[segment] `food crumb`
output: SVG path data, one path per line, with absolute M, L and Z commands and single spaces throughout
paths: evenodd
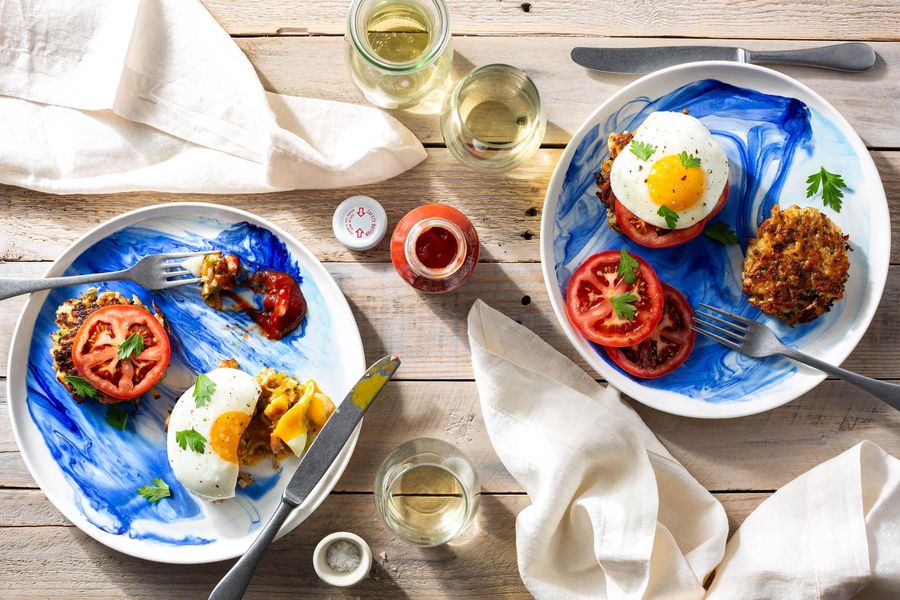
M 254 483 L 255 481 L 254 477 L 249 473 L 240 473 L 238 479 L 238 486 L 243 489 L 250 485 Z
M 529 2 L 524 2 L 520 5 L 523 12 L 529 13 L 531 10 L 532 4 Z
M 342 539 L 336 541 L 329 545 L 326 554 L 326 563 L 335 571 L 341 573 L 347 573 L 352 571 L 361 563 L 361 552 L 358 545 L 348 540 Z

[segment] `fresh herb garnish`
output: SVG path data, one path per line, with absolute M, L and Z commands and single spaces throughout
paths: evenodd
M 74 390 L 77 395 L 86 398 L 97 398 L 99 394 L 99 391 L 83 377 L 71 375 L 65 375 L 64 379 Z
M 630 151 L 641 160 L 646 161 L 655 153 L 656 148 L 647 143 L 643 143 L 636 140 L 632 140 L 630 146 Z
M 129 415 L 129 411 L 117 405 L 110 405 L 107 409 L 105 421 L 113 427 L 120 430 L 124 430 L 126 426 Z
M 657 213 L 657 214 L 665 219 L 668 229 L 674 229 L 677 224 L 679 217 L 678 213 L 673 210 L 669 207 L 665 205 L 661 205 Z
M 170 488 L 162 478 L 153 478 L 151 482 L 155 485 L 144 485 L 137 490 L 137 493 L 151 503 L 157 502 L 163 498 L 172 496 Z
M 200 433 L 193 429 L 176 431 L 176 443 L 183 449 L 187 449 L 188 447 L 196 453 L 204 453 L 206 440 Z
M 119 345 L 117 355 L 118 360 L 124 360 L 138 354 L 144 350 L 144 339 L 142 335 L 138 333 L 133 333 L 123 342 Z
M 739 243 L 739 239 L 737 235 L 726 223 L 719 221 L 709 223 L 705 228 L 704 233 L 705 235 L 719 242 L 724 245 L 735 245 Z
M 216 385 L 206 374 L 200 374 L 196 380 L 193 392 L 196 407 L 202 407 L 209 403 L 212 395 L 216 389 Z
M 822 166 L 820 171 L 809 176 L 806 181 L 808 185 L 807 190 L 807 198 L 814 196 L 818 191 L 821 184 L 823 204 L 827 207 L 831 208 L 837 212 L 841 211 L 843 194 L 842 189 L 847 187 L 841 175 L 829 172 Z
M 682 151 L 679 155 L 682 165 L 686 168 L 698 167 L 702 164 L 700 158 L 687 153 L 686 151 Z
M 627 284 L 633 284 L 637 278 L 637 272 L 639 268 L 639 264 L 637 260 L 627 253 L 623 246 L 620 251 L 620 258 L 617 273 L 619 277 L 622 277 Z
M 629 292 L 628 293 L 610 297 L 609 300 L 617 317 L 631 321 L 635 319 L 636 308 L 633 303 L 638 300 L 637 296 Z

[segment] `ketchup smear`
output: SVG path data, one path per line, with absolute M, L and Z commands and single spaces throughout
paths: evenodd
M 289 274 L 273 270 L 265 270 L 249 275 L 247 286 L 252 290 L 265 295 L 263 299 L 263 310 L 258 310 L 243 298 L 232 292 L 223 292 L 254 320 L 267 338 L 277 340 L 298 327 L 307 311 L 307 304 L 296 280 Z
M 458 242 L 450 231 L 440 226 L 433 226 L 421 233 L 415 242 L 415 248 L 416 256 L 423 265 L 430 269 L 444 269 L 454 260 L 458 250 Z

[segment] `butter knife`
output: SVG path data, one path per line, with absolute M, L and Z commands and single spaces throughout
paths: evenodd
M 872 47 L 864 43 L 852 42 L 805 49 L 774 51 L 752 51 L 735 47 L 699 46 L 674 46 L 627 48 L 599 48 L 577 47 L 572 50 L 571 57 L 574 62 L 589 69 L 612 72 L 631 73 L 644 73 L 679 64 L 700 61 L 728 61 L 761 64 L 779 64 L 798 65 L 845 71 L 861 71 L 872 67 L 876 61 L 876 55 Z
M 400 366 L 400 360 L 394 356 L 386 356 L 372 365 L 357 383 L 329 419 L 301 460 L 284 493 L 279 507 L 248 550 L 222 579 L 209 596 L 209 600 L 240 600 L 247 588 L 260 559 L 293 509 L 302 504 L 324 475 L 346 443 L 370 405 Z

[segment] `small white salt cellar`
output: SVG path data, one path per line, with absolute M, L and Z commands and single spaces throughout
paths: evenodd
M 373 560 L 371 550 L 367 543 L 357 535 L 349 532 L 335 532 L 322 539 L 316 546 L 313 556 L 313 565 L 317 574 L 324 582 L 334 586 L 345 587 L 357 584 L 367 576 L 371 568 Z

